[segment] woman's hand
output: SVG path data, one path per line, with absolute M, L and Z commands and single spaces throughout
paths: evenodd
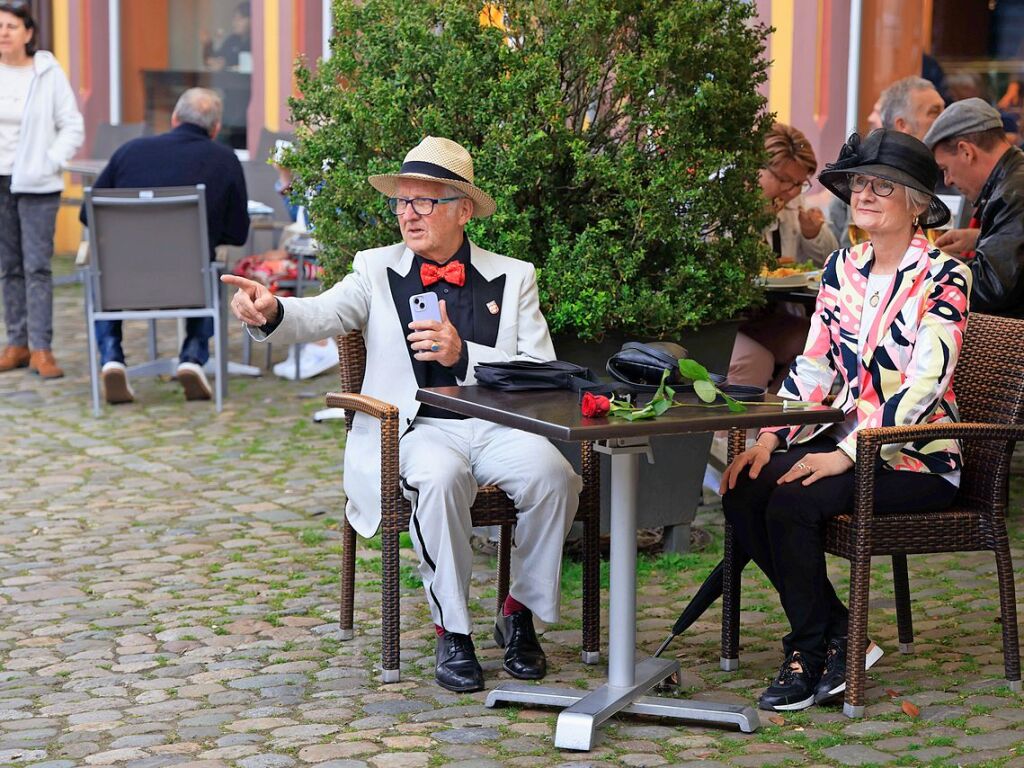
M 827 453 L 815 453 L 809 454 L 799 461 L 784 475 L 779 479 L 778 484 L 782 484 L 800 480 L 803 486 L 808 486 L 825 477 L 839 475 L 851 469 L 854 464 L 847 454 L 837 449 Z
M 755 480 L 762 468 L 769 462 L 772 453 L 778 446 L 780 441 L 774 434 L 765 433 L 760 435 L 752 446 L 738 455 L 723 473 L 719 491 L 719 495 L 724 495 L 726 491 L 734 488 L 738 477 L 744 468 L 749 466 L 749 476 Z
M 825 221 L 824 215 L 820 209 L 816 208 L 812 208 L 806 209 L 801 206 L 798 210 L 798 221 L 802 236 L 806 239 L 811 240 L 817 238 Z

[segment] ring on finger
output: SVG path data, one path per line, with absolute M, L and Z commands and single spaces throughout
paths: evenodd
M 436 352 L 440 350 L 440 344 L 436 341 L 434 341 L 431 346 L 430 349 L 431 352 Z
M 801 461 L 802 462 L 798 462 L 795 466 L 800 469 L 806 470 L 810 470 L 810 467 L 805 463 Z

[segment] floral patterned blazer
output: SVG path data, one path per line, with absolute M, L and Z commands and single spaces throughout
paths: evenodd
M 838 386 L 833 406 L 855 416 L 856 427 L 837 447 L 856 461 L 856 437 L 858 429 L 958 421 L 959 415 L 951 382 L 963 341 L 972 276 L 967 266 L 937 250 L 931 250 L 920 229 L 907 249 L 867 336 L 862 358 L 859 352 L 860 322 L 873 255 L 871 242 L 833 252 L 824 269 L 805 350 L 795 361 L 778 395 L 786 398 L 820 402 Z M 882 446 L 881 458 L 889 469 L 953 474 L 961 469 L 960 445 L 954 439 Z M 827 424 L 767 430 L 779 436 L 783 446 L 807 441 L 829 428 Z

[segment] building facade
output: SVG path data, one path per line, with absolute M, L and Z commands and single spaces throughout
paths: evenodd
M 332 0 L 72 0 L 34 0 L 42 47 L 52 49 L 65 68 L 78 95 L 88 134 L 82 154 L 87 157 L 97 128 L 102 123 L 143 122 L 152 131 L 166 130 L 176 96 L 189 85 L 205 85 L 219 89 L 225 97 L 225 139 L 238 149 L 255 153 L 262 130 L 288 131 L 288 97 L 296 94 L 294 63 L 300 55 L 313 64 L 326 52 Z M 1024 0 L 753 0 L 760 22 L 775 28 L 769 38 L 770 79 L 765 88 L 769 107 L 780 121 L 798 126 L 810 139 L 821 162 L 834 157 L 848 132 L 864 122 L 881 90 L 896 79 L 921 72 L 923 53 L 932 52 L 948 73 L 987 82 L 993 102 L 1024 67 L 1020 38 L 1024 27 Z M 229 47 L 238 55 L 216 56 Z

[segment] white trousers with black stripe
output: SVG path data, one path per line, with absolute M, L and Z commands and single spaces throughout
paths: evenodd
M 497 485 L 512 499 L 518 512 L 511 557 L 510 594 L 546 623 L 558 621 L 562 548 L 578 508 L 582 479 L 547 439 L 480 420 L 418 418 L 400 442 L 400 469 L 404 491 L 413 508 L 409 531 L 420 562 L 420 572 L 434 623 L 453 633 L 468 634 L 473 630 L 468 605 L 472 563 L 470 508 L 480 485 Z

